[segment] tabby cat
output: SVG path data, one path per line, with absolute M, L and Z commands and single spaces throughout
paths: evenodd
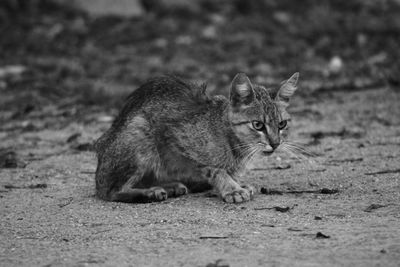
M 108 131 L 103 134 L 96 143 L 98 162 L 96 173 L 96 190 L 99 197 L 106 200 L 124 202 L 142 202 L 161 201 L 171 197 L 177 197 L 192 192 L 198 192 L 214 188 L 223 200 L 230 203 L 239 203 L 250 200 L 255 192 L 251 186 L 239 185 L 236 178 L 240 170 L 244 169 L 249 160 L 255 155 L 271 155 L 279 146 L 283 147 L 286 143 L 281 139 L 290 118 L 286 110 L 290 98 L 297 88 L 298 72 L 283 83 L 278 91 L 274 92 L 259 85 L 252 84 L 244 73 L 238 73 L 231 83 L 229 100 L 222 96 L 209 97 L 206 93 L 206 87 L 192 84 L 173 76 L 167 76 L 150 80 L 132 93 L 128 98 L 126 103 Z

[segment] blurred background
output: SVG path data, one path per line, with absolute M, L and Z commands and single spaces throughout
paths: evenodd
M 50 123 L 54 126 L 59 122 L 80 119 L 79 113 L 100 110 L 114 114 L 126 95 L 149 78 L 167 73 L 173 73 L 191 81 L 208 82 L 209 93 L 225 94 L 234 74 L 240 71 L 246 72 L 255 82 L 270 86 L 278 84 L 298 70 L 301 74 L 300 96 L 313 97 L 333 91 L 351 91 L 382 87 L 398 90 L 400 69 L 400 0 L 307 0 L 303 1 L 277 0 L 250 1 L 246 0 L 196 0 L 192 1 L 176 0 L 118 0 L 114 1 L 98 0 L 73 1 L 63 0 L 1 0 L 0 8 L 0 119 L 3 124 L 11 119 L 26 118 L 33 114 L 58 117 Z M 20 127 L 35 128 L 28 121 Z

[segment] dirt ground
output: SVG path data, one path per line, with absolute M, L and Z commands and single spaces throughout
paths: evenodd
M 213 5 L 208 0 L 202 10 L 189 10 L 196 20 L 188 19 L 185 12 L 176 13 L 160 8 L 144 18 L 135 19 L 107 18 L 91 19 L 74 10 L 52 8 L 45 11 L 22 11 L 22 15 L 14 16 L 15 9 L 0 9 L 0 33 L 8 38 L 0 38 L 0 226 L 0 266 L 351 266 L 400 266 L 400 97 L 397 59 L 400 31 L 399 6 L 379 7 L 359 1 L 337 1 L 338 6 L 305 1 L 304 6 L 295 8 L 285 1 L 267 7 L 267 18 L 259 14 L 264 6 L 246 5 L 247 1 L 236 1 L 240 14 L 232 7 Z M 246 71 L 253 80 L 265 84 L 276 84 L 295 71 L 301 72 L 299 88 L 290 108 L 293 119 L 290 140 L 304 143 L 317 156 L 305 159 L 278 152 L 269 157 L 255 159 L 241 180 L 256 186 L 258 192 L 253 201 L 237 205 L 225 203 L 211 192 L 192 194 L 158 203 L 138 204 L 111 203 L 96 199 L 94 189 L 94 175 L 96 160 L 91 144 L 109 127 L 125 96 L 143 81 L 155 75 L 172 72 L 194 81 L 207 81 L 210 94 L 226 94 L 230 80 L 237 71 Z M 344 16 L 358 9 L 362 18 Z M 326 19 L 323 29 L 312 17 Z M 298 24 L 300 16 L 309 18 Z M 201 11 L 205 9 L 209 12 L 206 17 Z
M 209 264 L 222 259 L 231 266 L 338 266 L 400 266 L 400 172 L 399 168 L 400 148 L 400 95 L 389 89 L 378 88 L 373 90 L 351 93 L 337 93 L 324 97 L 322 101 L 306 103 L 296 98 L 292 110 L 294 116 L 293 139 L 310 142 L 312 150 L 320 155 L 308 162 L 280 154 L 257 160 L 242 180 L 257 186 L 280 190 L 311 190 L 325 188 L 340 190 L 335 194 L 304 193 L 275 195 L 257 194 L 254 201 L 238 205 L 226 204 L 210 193 L 194 194 L 163 202 L 137 205 L 105 202 L 94 197 L 94 172 L 97 162 L 92 152 L 72 151 L 66 143 L 67 138 L 80 132 L 80 140 L 94 140 L 110 123 L 75 123 L 61 129 L 22 133 L 18 136 L 2 135 L 1 144 L 22 147 L 17 151 L 28 159 L 34 152 L 25 168 L 1 169 L 1 266 L 12 266 L 218 266 Z M 265 209 L 276 207 L 291 208 L 287 212 Z M 44 188 L 26 188 L 40 184 L 48 185 Z M 318 231 L 330 238 L 317 238 Z

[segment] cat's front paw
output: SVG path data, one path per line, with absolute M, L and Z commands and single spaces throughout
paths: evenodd
M 249 191 L 250 195 L 250 199 L 253 199 L 254 193 L 255 195 L 256 190 L 253 186 L 246 184 L 245 185 L 241 185 L 241 187 Z
M 248 201 L 252 198 L 252 194 L 254 194 L 254 191 L 253 193 L 249 190 L 246 188 L 240 188 L 242 189 L 235 190 L 226 194 L 222 195 L 223 200 L 228 203 L 241 203 L 247 201 Z

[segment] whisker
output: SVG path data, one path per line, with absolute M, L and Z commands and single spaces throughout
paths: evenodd
M 287 148 L 291 150 L 293 152 L 304 158 L 314 157 L 312 156 L 314 155 L 308 152 L 309 151 L 304 151 L 298 148 L 290 146 L 287 146 Z
M 318 155 L 304 147 L 304 144 L 298 143 L 300 142 L 283 141 L 279 147 L 279 149 L 294 157 L 296 159 L 301 162 L 306 162 L 309 164 L 315 164 L 316 162 L 311 159 L 309 159 Z M 253 159 L 254 155 L 258 152 L 261 147 L 256 144 L 240 144 L 233 147 L 233 149 L 237 149 L 240 156 L 237 163 L 237 169 L 242 169 Z
M 250 153 L 245 162 L 243 162 L 243 167 L 246 167 L 248 163 L 252 160 L 254 155 L 258 152 L 258 149 L 257 148 L 255 149 Z
M 300 158 L 297 154 L 292 151 L 287 147 L 283 147 L 285 146 L 281 147 L 281 150 L 296 158 L 297 160 L 302 161 L 303 158 Z
M 309 150 L 304 147 L 296 145 L 288 144 L 291 146 L 304 153 L 310 156 L 315 156 L 317 155 L 313 152 Z
M 242 160 L 240 164 L 241 167 L 245 167 L 251 160 L 256 153 L 257 152 L 258 152 L 259 147 L 257 146 L 252 146 L 249 150 L 249 152 L 247 154 Z
M 248 144 L 245 144 L 241 145 L 235 146 L 235 148 L 241 148 L 239 151 L 240 157 L 237 161 L 236 169 L 238 170 L 242 168 L 243 167 L 243 163 L 247 160 L 246 159 L 252 151 L 253 149 L 254 148 L 250 145 Z
M 292 148 L 298 152 L 306 156 L 311 157 L 316 157 L 317 155 L 317 154 L 307 149 L 300 143 L 291 142 L 285 141 L 283 144 Z
M 250 147 L 253 145 L 249 144 L 241 144 L 234 146 L 233 149 L 241 148 L 246 147 Z
M 280 147 L 283 151 L 287 152 L 291 155 L 295 157 L 299 160 L 308 162 L 310 164 L 315 164 L 315 161 L 310 159 L 309 157 L 314 157 L 317 155 L 316 154 L 298 145 L 291 142 L 283 142 Z

